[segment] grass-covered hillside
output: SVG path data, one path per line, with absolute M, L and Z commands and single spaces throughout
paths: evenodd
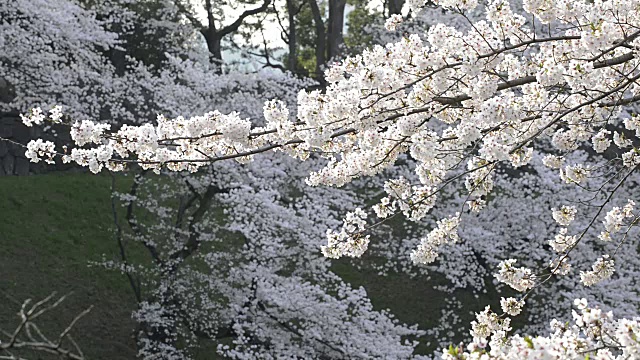
M 67 300 L 48 318 L 42 319 L 41 325 L 53 335 L 59 333 L 75 315 L 93 304 L 93 310 L 78 323 L 73 334 L 88 357 L 95 359 L 131 359 L 135 357 L 135 348 L 132 336 L 133 322 L 129 316 L 136 303 L 123 276 L 87 265 L 91 261 L 99 261 L 103 254 L 111 254 L 116 251 L 113 238 L 110 193 L 111 178 L 107 176 L 94 176 L 86 174 L 50 174 L 46 175 L 23 177 L 0 177 L 0 320 L 3 330 L 13 330 L 19 305 L 27 298 L 39 300 L 56 291 L 58 295 L 70 294 Z M 119 179 L 119 183 L 124 184 L 128 179 Z

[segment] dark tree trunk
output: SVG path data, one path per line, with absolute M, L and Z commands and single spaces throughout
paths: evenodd
M 288 51 L 287 68 L 291 71 L 295 71 L 297 66 L 297 44 L 295 20 L 296 13 L 295 12 L 295 5 L 293 4 L 293 0 L 287 0 L 286 2 L 288 18 L 289 25 L 288 34 Z
M 222 66 L 223 62 L 222 55 L 222 49 L 221 45 L 222 37 L 214 31 L 209 31 L 205 36 L 207 44 L 208 49 L 210 53 L 212 60 L 214 60 L 217 66 L 215 72 L 219 74 L 222 73 Z
M 111 63 L 114 67 L 117 75 L 123 76 L 125 72 L 126 68 L 126 63 L 125 52 L 121 50 L 111 48 L 106 52 Z
M 327 37 L 328 48 L 327 59 L 330 60 L 340 54 L 340 48 L 344 41 L 343 34 L 345 5 L 346 7 L 346 0 L 329 0 L 329 13 Z
M 316 0 L 310 0 L 309 2 L 314 20 L 316 36 L 316 46 L 315 50 L 316 64 L 315 77 L 323 83 L 323 69 L 326 62 L 326 38 L 327 38 L 325 30 L 324 23 L 318 4 Z
M 404 4 L 405 0 L 387 0 L 387 5 L 389 14 L 388 15 L 390 16 L 396 14 L 401 14 L 401 11 Z
M 222 72 L 222 54 L 221 41 L 225 34 L 218 31 L 216 27 L 215 22 L 211 0 L 205 0 L 205 6 L 207 13 L 207 20 L 208 24 L 207 28 L 203 29 L 202 32 L 206 40 L 208 49 L 211 55 L 212 60 L 216 61 L 216 73 L 221 74 Z

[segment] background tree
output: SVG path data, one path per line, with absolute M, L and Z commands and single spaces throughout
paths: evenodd
M 139 304 L 135 317 L 141 325 L 138 341 L 140 350 L 145 356 L 186 357 L 192 348 L 201 348 L 209 342 L 217 346 L 217 351 L 233 358 L 283 356 L 299 356 L 313 358 L 365 358 L 383 356 L 404 359 L 412 353 L 415 342 L 404 343 L 403 339 L 414 339 L 422 332 L 398 324 L 389 313 L 373 311 L 364 291 L 352 288 L 329 270 L 330 262 L 314 251 L 327 227 L 338 223 L 336 204 L 349 204 L 350 192 L 303 191 L 304 181 L 292 182 L 279 174 L 293 174 L 301 170 L 291 159 L 270 155 L 262 163 L 240 168 L 232 164 L 213 167 L 211 174 L 174 176 L 173 180 L 161 182 L 147 176 L 137 178 L 129 192 L 118 196 L 127 210 L 125 219 L 115 218 L 119 222 L 118 243 L 121 248 L 120 259 L 105 262 L 104 266 L 126 273 Z M 132 262 L 129 253 L 137 247 L 144 247 L 149 262 Z M 241 185 L 249 182 L 261 185 L 251 187 Z
M 205 40 L 212 60 L 218 63 L 222 63 L 223 39 L 238 31 L 243 24 L 251 17 L 262 13 L 268 10 L 271 0 L 267 0 L 260 2 L 213 2 L 209 0 L 205 0 L 200 4 L 195 4 L 181 0 L 177 0 L 176 4 L 180 10 L 180 14 L 185 17 L 191 22 L 192 26 L 200 32 Z M 204 22 L 199 19 L 196 9 L 203 8 L 206 14 L 206 19 Z M 230 18 L 228 13 L 240 12 L 239 14 Z

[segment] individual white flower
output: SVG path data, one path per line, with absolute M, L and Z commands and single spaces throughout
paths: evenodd
M 640 353 L 640 343 L 637 341 L 640 337 L 640 320 L 636 318 L 634 319 L 619 319 L 615 333 L 615 337 L 617 341 L 623 348 L 623 356 L 638 356 Z
M 579 299 L 575 299 L 574 302 L 574 306 L 576 306 L 579 310 L 583 310 L 587 308 L 588 304 L 586 298 L 581 298 Z
M 475 213 L 479 213 L 482 209 L 486 207 L 487 203 L 486 201 L 480 198 L 474 200 L 470 200 L 468 203 L 470 210 Z
M 531 161 L 533 154 L 533 148 L 522 148 L 517 151 L 510 154 L 510 160 L 513 167 L 517 168 L 526 165 Z
M 639 131 L 640 133 L 640 117 L 636 115 L 635 115 L 630 118 L 626 118 L 624 121 L 625 128 L 629 130 L 635 130 L 637 135 Z
M 61 119 L 63 115 L 62 111 L 62 107 L 58 105 L 57 105 L 50 109 L 50 113 L 49 117 L 52 122 L 57 123 L 61 122 Z
M 562 256 L 562 257 L 551 260 L 550 263 L 551 272 L 554 274 L 559 275 L 567 275 L 571 270 L 571 265 L 567 260 L 566 256 Z
M 625 137 L 624 133 L 616 131 L 614 131 L 613 136 L 613 140 L 616 145 L 620 148 L 626 148 L 632 146 L 632 140 Z
M 389 197 L 385 197 L 381 199 L 379 203 L 373 206 L 373 209 L 376 214 L 379 218 L 385 218 L 389 216 L 394 213 L 395 209 L 396 209 L 395 202 L 392 203 L 390 198 Z
M 555 221 L 559 224 L 563 226 L 567 226 L 574 220 L 577 213 L 577 209 L 573 206 L 568 206 L 564 205 L 558 210 L 552 207 L 552 214 Z
M 627 152 L 625 152 L 622 156 L 624 166 L 631 168 L 632 168 L 640 164 L 640 152 L 637 148 L 633 148 Z
M 589 168 L 581 164 L 577 164 L 572 166 L 570 165 L 566 166 L 565 168 L 560 170 L 560 176 L 562 180 L 569 184 L 574 183 L 579 184 L 587 178 L 589 174 Z
M 443 161 L 435 160 L 436 159 L 421 163 L 416 167 L 416 173 L 419 177 L 420 181 L 423 185 L 433 187 L 438 185 L 442 183 L 445 178 L 446 174 L 446 167 Z

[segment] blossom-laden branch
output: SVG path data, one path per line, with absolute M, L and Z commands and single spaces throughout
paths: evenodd
M 586 299 L 577 299 L 573 302 L 580 312 L 573 311 L 573 325 L 555 320 L 551 322 L 551 335 L 531 337 L 518 335 L 506 336 L 506 332 L 511 330 L 509 318 L 500 318 L 488 308 L 478 314 L 478 322 L 474 322 L 474 336 L 478 336 L 482 340 L 470 343 L 465 350 L 462 346 L 449 348 L 442 358 L 447 360 L 464 359 L 539 359 L 543 358 L 576 359 L 594 358 L 599 359 L 635 359 L 640 353 L 640 343 L 637 339 L 640 335 L 640 319 L 614 319 L 612 312 L 605 312 L 598 308 L 589 308 Z M 508 302 L 503 302 L 503 308 L 516 309 L 514 313 L 519 313 L 520 304 L 514 301 Z M 493 336 L 490 344 L 490 350 L 485 349 L 486 339 L 491 333 Z

